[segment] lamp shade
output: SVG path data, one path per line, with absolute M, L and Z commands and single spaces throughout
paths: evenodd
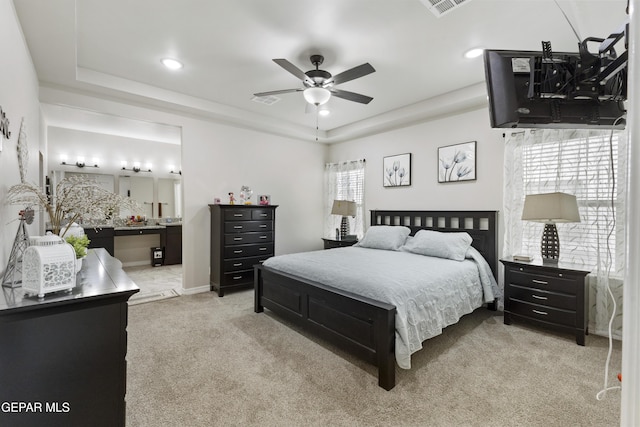
M 334 200 L 332 208 L 331 214 L 335 215 L 348 216 L 356 216 L 356 203 L 352 201 L 340 200 Z
M 313 104 L 317 106 L 325 104 L 329 100 L 331 96 L 331 92 L 327 89 L 318 87 L 311 87 L 303 90 L 303 95 L 305 99 L 308 103 Z
M 529 221 L 547 223 L 557 223 L 580 222 L 580 217 L 576 197 L 567 193 L 557 192 L 552 193 L 548 193 L 528 195 L 525 198 L 524 206 L 521 219 Z

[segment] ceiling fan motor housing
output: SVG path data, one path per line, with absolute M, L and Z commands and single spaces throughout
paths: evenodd
M 332 76 L 329 72 L 322 70 L 317 69 L 315 70 L 311 70 L 304 73 L 309 77 L 315 82 L 315 86 L 322 86 L 322 84 Z M 304 85 L 308 87 L 312 87 L 309 83 L 305 81 Z

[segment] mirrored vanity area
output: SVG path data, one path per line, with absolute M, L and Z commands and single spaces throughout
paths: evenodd
M 125 267 L 150 265 L 156 261 L 164 265 L 182 264 L 182 247 L 181 174 L 175 174 L 175 178 L 164 178 L 156 176 L 106 174 L 86 172 L 55 170 L 53 174 L 52 187 L 67 176 L 76 175 L 87 175 L 94 179 L 104 188 L 137 201 L 141 209 L 139 212 L 122 211 L 115 213 L 114 217 L 101 223 L 81 223 L 90 241 L 90 247 L 103 247 L 113 256 L 119 259 Z M 150 248 L 162 248 L 161 260 L 152 256 L 154 251 Z

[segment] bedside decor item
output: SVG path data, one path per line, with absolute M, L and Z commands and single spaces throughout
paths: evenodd
M 544 262 L 558 263 L 560 248 L 559 240 L 557 232 L 556 223 L 580 222 L 580 216 L 575 195 L 559 192 L 553 193 L 547 193 L 526 195 L 521 219 L 527 221 L 540 222 L 545 224 L 541 242 L 541 254 Z
M 63 290 L 69 290 L 76 286 L 76 255 L 73 247 L 58 236 L 50 235 L 35 237 L 30 239 L 30 246 L 25 250 L 23 258 L 23 274 L 22 287 L 25 292 L 35 294 L 42 299 L 47 293 Z
M 476 141 L 469 142 L 451 145 L 438 148 L 438 183 L 476 180 Z
M 349 225 L 348 216 L 355 217 L 356 213 L 356 203 L 352 201 L 342 200 L 334 200 L 331 212 L 332 215 L 338 215 L 342 216 L 341 222 L 340 233 L 340 238 L 343 239 L 349 234 Z
M 258 196 L 259 204 L 262 205 L 270 205 L 270 195 L 260 195 Z
M 388 187 L 411 186 L 411 153 L 397 155 L 391 156 L 383 157 L 383 171 L 384 175 L 383 182 L 383 187 Z

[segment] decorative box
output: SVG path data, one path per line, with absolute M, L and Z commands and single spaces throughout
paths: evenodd
M 30 238 L 30 246 L 24 251 L 22 270 L 23 274 L 22 283 L 23 290 L 27 293 L 37 294 L 39 298 L 43 298 L 47 293 L 64 290 L 69 290 L 76 286 L 76 256 L 73 247 L 58 236 L 52 235 Z

